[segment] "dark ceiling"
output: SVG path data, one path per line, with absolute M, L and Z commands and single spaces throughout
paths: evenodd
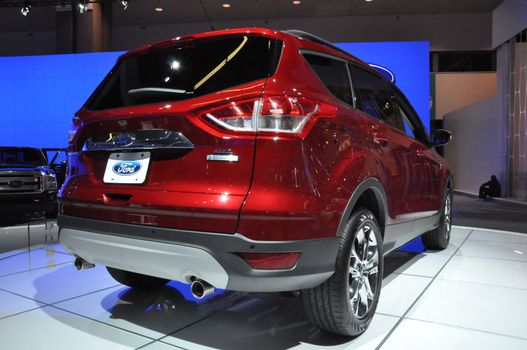
M 363 0 L 302 0 L 300 5 L 294 5 L 291 0 L 130 0 L 127 11 L 122 10 L 119 3 L 115 1 L 113 5 L 113 26 L 136 26 L 158 24 L 193 22 L 207 22 L 206 12 L 213 22 L 237 20 L 277 18 L 320 17 L 370 15 L 446 14 L 451 13 L 490 12 L 504 1 L 502 0 L 374 0 L 370 2 Z M 32 10 L 26 18 L 20 14 L 20 8 L 23 1 L 17 0 L 0 0 L 0 32 L 51 30 L 55 30 L 56 6 L 39 6 L 38 3 L 70 3 L 65 1 L 34 0 Z M 164 12 L 155 12 L 156 7 L 164 8 Z M 222 3 L 230 3 L 230 8 L 223 8 Z

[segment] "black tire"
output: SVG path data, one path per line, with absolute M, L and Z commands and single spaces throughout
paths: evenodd
M 436 250 L 442 250 L 447 248 L 450 239 L 452 219 L 452 192 L 450 188 L 447 188 L 445 192 L 443 203 L 441 209 L 441 215 L 439 221 L 439 225 L 437 228 L 422 235 L 422 239 L 423 243 L 427 249 Z
M 382 239 L 379 224 L 371 211 L 361 208 L 354 212 L 348 222 L 341 237 L 340 243 L 336 259 L 335 272 L 330 278 L 320 285 L 314 288 L 300 291 L 305 311 L 310 321 L 323 330 L 332 333 L 348 336 L 358 336 L 367 329 L 374 315 L 378 303 L 382 281 L 383 269 Z M 361 255 L 366 251 L 365 256 L 370 257 L 372 262 L 377 259 L 376 273 L 374 268 L 369 269 L 363 262 L 367 260 L 359 257 L 357 252 L 362 250 Z M 369 306 L 365 306 L 361 303 L 363 294 Z M 359 244 L 362 236 L 364 245 Z M 365 279 L 369 280 L 366 286 Z M 361 314 L 361 304 L 363 313 Z
M 118 269 L 110 267 L 106 267 L 110 275 L 118 282 L 133 288 L 145 290 L 153 289 L 158 288 L 166 284 L 169 280 L 161 278 L 145 275 L 123 270 Z

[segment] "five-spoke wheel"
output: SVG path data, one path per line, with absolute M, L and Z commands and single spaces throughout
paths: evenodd
M 349 293 L 352 311 L 356 318 L 363 318 L 370 310 L 373 303 L 376 292 L 379 287 L 378 279 L 379 271 L 379 256 L 377 247 L 378 243 L 374 231 L 374 227 L 370 225 L 364 225 L 357 233 L 351 248 L 351 252 L 349 276 Z
M 383 262 L 381 230 L 376 218 L 370 210 L 362 208 L 355 211 L 351 216 L 340 238 L 340 243 L 335 266 L 335 273 L 327 280 L 317 287 L 301 291 L 301 295 L 307 315 L 312 322 L 321 328 L 329 332 L 344 335 L 357 336 L 366 330 L 373 317 L 378 303 L 382 280 Z

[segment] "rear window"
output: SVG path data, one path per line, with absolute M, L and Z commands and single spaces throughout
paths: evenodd
M 86 103 L 85 107 L 91 110 L 97 110 L 121 107 L 183 100 L 223 90 L 238 85 L 267 77 L 274 74 L 281 49 L 281 42 L 275 39 L 248 35 L 244 36 L 232 36 L 192 41 L 179 45 L 150 50 L 139 54 L 130 56 L 121 61 L 109 74 Z
M 33 165 L 40 166 L 47 165 L 47 162 L 43 154 L 40 150 L 36 149 L 16 148 L 0 148 L 0 166 L 4 165 Z

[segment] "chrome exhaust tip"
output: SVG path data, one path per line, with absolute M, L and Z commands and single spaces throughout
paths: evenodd
M 194 297 L 198 299 L 202 299 L 210 295 L 214 294 L 214 287 L 212 286 L 206 282 L 198 279 L 197 279 L 192 282 L 191 287 L 191 292 Z
M 87 269 L 95 267 L 95 265 L 86 261 L 83 259 L 79 257 L 78 256 L 75 260 L 74 265 L 77 270 L 80 270 Z

